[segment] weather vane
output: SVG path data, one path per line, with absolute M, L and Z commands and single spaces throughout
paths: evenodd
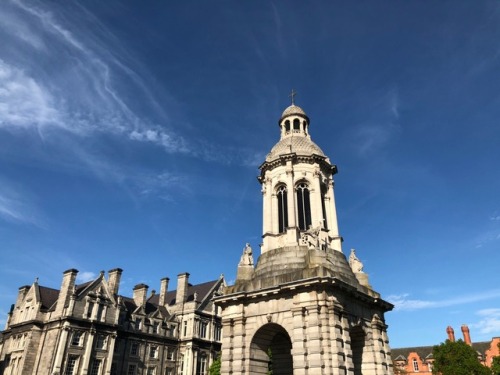
M 298 93 L 293 89 L 292 88 L 291 94 L 288 96 L 291 97 L 291 104 L 294 105 L 295 105 L 294 102 L 295 95 Z

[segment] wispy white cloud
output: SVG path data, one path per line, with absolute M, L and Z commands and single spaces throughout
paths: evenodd
M 391 295 L 387 297 L 388 301 L 395 305 L 395 311 L 410 311 L 433 308 L 438 308 L 454 306 L 493 299 L 500 297 L 500 290 L 491 290 L 468 295 L 456 296 L 452 298 L 437 300 L 429 300 L 411 299 L 409 294 Z
M 484 309 L 477 312 L 477 313 L 481 318 L 480 322 L 470 324 L 471 328 L 478 330 L 482 334 L 487 334 L 496 333 L 500 332 L 500 308 L 492 308 L 488 309 Z
M 12 222 L 31 224 L 42 228 L 46 226 L 46 224 L 42 218 L 42 216 L 39 212 L 39 210 L 28 195 L 23 195 L 22 189 L 17 189 L 8 182 L 4 180 L 0 180 L 0 218 Z
M 77 280 L 76 278 L 77 283 L 84 283 L 93 280 L 97 278 L 97 274 L 95 272 L 89 271 L 82 271 L 77 274 Z

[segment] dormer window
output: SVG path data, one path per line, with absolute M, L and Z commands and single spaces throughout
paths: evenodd
M 413 366 L 414 373 L 415 372 L 419 372 L 419 367 L 417 359 L 413 358 L 412 362 Z

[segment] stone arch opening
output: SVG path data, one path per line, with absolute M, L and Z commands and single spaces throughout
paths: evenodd
M 273 323 L 269 323 L 260 328 L 255 334 L 250 345 L 250 374 L 267 374 L 271 369 L 273 375 L 293 375 L 293 361 L 291 352 L 292 346 L 290 337 L 284 328 L 277 324 Z
M 350 335 L 351 342 L 352 358 L 354 370 L 353 375 L 362 375 L 362 369 L 363 357 L 365 350 L 365 341 L 366 335 L 362 327 L 358 325 L 351 328 L 349 333 Z

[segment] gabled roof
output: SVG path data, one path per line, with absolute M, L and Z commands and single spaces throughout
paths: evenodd
M 44 309 L 50 309 L 57 301 L 59 294 L 59 290 L 42 286 L 37 285 L 41 302 L 41 307 Z
M 395 360 L 397 359 L 400 360 L 402 356 L 406 361 L 410 353 L 414 352 L 418 354 L 418 355 L 422 360 L 427 359 L 433 359 L 433 354 L 432 356 L 434 346 L 423 346 L 419 347 L 396 348 L 391 350 L 391 357 Z M 490 347 L 490 342 L 475 342 L 477 343 L 472 343 L 472 347 L 479 353 L 484 357 L 486 350 Z
M 197 298 L 200 302 L 206 299 L 211 291 L 216 286 L 220 279 L 215 280 L 195 285 L 189 284 L 188 283 L 187 299 L 186 303 L 194 300 L 194 294 L 197 293 Z M 167 291 L 166 297 L 167 305 L 171 306 L 176 303 L 176 296 L 177 290 Z M 148 299 L 148 302 L 158 306 L 159 302 L 159 294 L 155 294 Z

